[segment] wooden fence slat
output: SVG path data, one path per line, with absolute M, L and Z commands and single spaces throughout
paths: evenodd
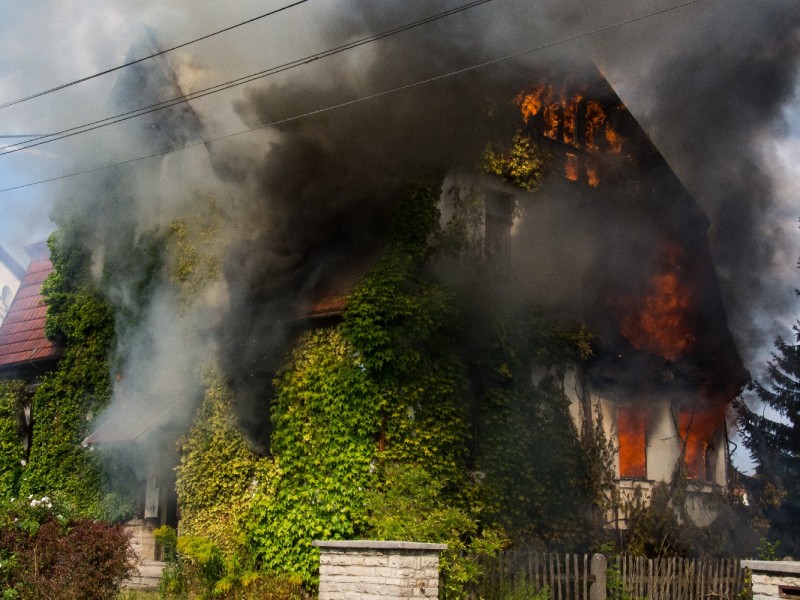
M 650 559 L 628 555 L 618 555 L 608 564 L 617 570 L 624 590 L 633 597 L 651 600 L 707 600 L 716 599 L 735 600 L 743 586 L 744 571 L 736 559 L 717 559 L 713 560 L 668 558 Z M 590 555 L 582 555 L 534 552 L 524 548 L 499 552 L 495 558 L 482 564 L 485 570 L 484 578 L 470 593 L 470 598 L 498 598 L 517 583 L 526 582 L 536 590 L 549 586 L 552 600 L 588 600 L 590 592 Z
M 589 600 L 588 591 L 588 555 L 584 554 L 583 557 L 583 600 Z
M 573 596 L 576 600 L 580 600 L 580 592 L 579 569 L 579 559 L 576 553 L 573 557 L 573 570 L 575 579 L 574 580 L 573 591 L 574 589 L 574 596 Z
M 563 600 L 562 591 L 561 563 L 559 554 L 555 553 L 554 555 L 555 575 L 554 582 L 558 588 L 558 600 Z M 554 600 L 556 597 L 554 593 Z

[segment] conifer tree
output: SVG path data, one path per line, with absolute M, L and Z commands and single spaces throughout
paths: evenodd
M 750 387 L 763 406 L 762 410 L 752 410 L 740 402 L 738 406 L 740 430 L 745 444 L 752 454 L 757 466 L 753 489 L 757 509 L 766 519 L 770 528 L 769 538 L 781 542 L 780 553 L 800 558 L 800 321 L 793 326 L 793 343 L 778 337 L 766 374 L 767 383 L 753 382 Z

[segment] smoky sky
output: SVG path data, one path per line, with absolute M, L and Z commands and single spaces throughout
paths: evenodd
M 315 287 L 343 266 L 378 254 L 401 183 L 416 175 L 470 167 L 489 139 L 511 135 L 516 125 L 510 99 L 538 73 L 590 60 L 603 72 L 709 219 L 711 248 L 733 334 L 751 369 L 793 313 L 795 283 L 776 259 L 800 247 L 783 222 L 787 210 L 764 150 L 765 141 L 786 135 L 782 112 L 795 101 L 800 47 L 800 13 L 792 0 L 768 2 L 706 0 L 608 31 L 421 85 L 412 84 L 565 39 L 671 6 L 661 1 L 609 3 L 496 1 L 254 84 L 193 102 L 190 111 L 170 111 L 45 149 L 66 172 L 240 130 L 259 127 L 396 88 L 411 87 L 168 156 L 125 166 L 125 174 L 79 177 L 52 189 L 58 221 L 80 220 L 97 262 L 108 267 L 119 241 L 165 231 L 175 218 L 192 218 L 211 197 L 223 223 L 206 251 L 220 259 L 221 283 L 196 299 L 198 310 L 185 312 L 169 293 L 153 290 L 146 330 L 121 347 L 169 348 L 169 356 L 130 350 L 130 356 L 147 356 L 149 368 L 170 368 L 176 347 L 193 348 L 178 371 L 191 379 L 189 363 L 218 362 L 236 391 L 241 415 L 252 416 L 254 437 L 262 437 L 271 378 L 283 359 L 286 343 L 301 327 L 299 316 L 313 299 Z M 97 35 L 82 42 L 80 10 L 70 14 L 59 8 L 41 27 L 46 33 L 66 29 L 71 35 L 40 37 L 25 52 L 24 24 L 0 30 L 7 58 L 0 66 L 0 77 L 15 97 L 120 61 L 141 43 L 145 23 L 160 46 L 175 44 L 267 10 L 261 3 L 202 8 L 187 2 L 143 2 L 109 3 L 103 18 L 93 14 Z M 388 29 L 458 5 L 454 2 L 424 0 L 406 4 L 386 0 L 337 2 L 319 0 L 258 24 L 176 53 L 166 65 L 184 91 L 223 81 Z M 0 113 L 0 120 L 46 129 L 89 120 L 111 107 L 151 102 L 170 87 L 124 84 L 115 76 L 35 105 Z M 592 246 L 545 239 L 537 243 L 564 255 L 566 273 L 580 269 Z M 184 336 L 174 327 L 161 327 L 171 309 L 193 334 L 182 344 L 155 343 L 158 335 Z M 590 219 L 563 206 L 544 216 L 577 224 L 558 231 L 578 232 Z M 117 277 L 114 297 L 126 302 L 131 293 Z M 30 7 L 16 9 L 26 23 L 37 16 Z M 69 39 L 79 49 L 71 65 L 67 51 Z M 170 278 L 161 273 L 156 283 L 167 289 Z M 564 294 L 572 293 L 574 282 L 564 281 Z M 624 235 L 645 240 L 641 231 Z

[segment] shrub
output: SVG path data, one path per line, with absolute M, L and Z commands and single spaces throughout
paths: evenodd
M 162 575 L 160 590 L 161 596 L 165 598 L 213 598 L 221 600 L 301 600 L 309 597 L 302 587 L 302 578 L 252 571 L 252 565 L 247 565 L 233 556 L 225 557 L 213 541 L 193 536 L 184 536 L 177 538 L 176 551 L 170 555 L 166 550 L 175 541 L 173 528 L 163 527 L 156 530 L 157 539 L 164 547 L 169 562 Z
M 24 599 L 55 598 L 66 600 L 102 600 L 115 596 L 123 580 L 129 577 L 135 569 L 135 557 L 126 533 L 121 526 L 84 518 L 71 520 L 55 512 L 53 503 L 48 497 L 36 498 L 31 497 L 26 501 L 13 502 L 0 525 L 0 581 L 4 597 Z
M 367 505 L 370 512 L 369 523 L 371 536 L 380 539 L 444 543 L 449 547 L 440 556 L 440 570 L 442 578 L 440 585 L 441 596 L 448 599 L 464 598 L 470 588 L 476 584 L 483 573 L 481 563 L 497 554 L 505 542 L 501 531 L 491 528 L 482 528 L 475 513 L 448 500 L 443 493 L 442 486 L 421 466 L 410 464 L 390 464 L 385 465 L 385 482 L 381 491 L 372 491 L 368 493 Z

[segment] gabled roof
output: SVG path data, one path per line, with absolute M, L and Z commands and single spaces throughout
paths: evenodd
M 25 368 L 39 362 L 53 360 L 59 356 L 60 348 L 45 336 L 46 309 L 41 292 L 42 282 L 54 270 L 43 243 L 26 248 L 32 258 L 4 321 L 0 327 L 0 372 L 6 372 Z

